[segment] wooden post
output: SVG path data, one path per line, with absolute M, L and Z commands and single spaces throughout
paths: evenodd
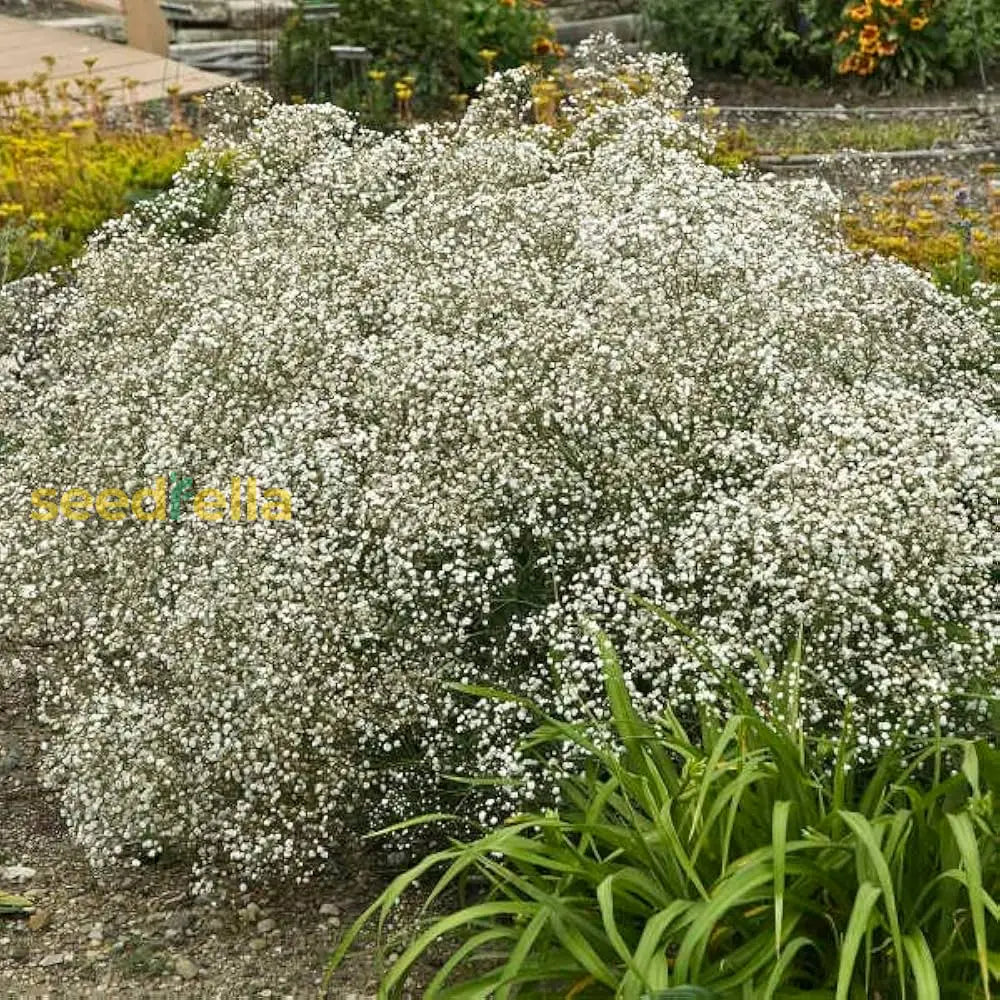
M 126 23 L 127 42 L 132 47 L 164 57 L 169 56 L 169 33 L 167 23 L 158 5 L 158 0 L 122 0 Z

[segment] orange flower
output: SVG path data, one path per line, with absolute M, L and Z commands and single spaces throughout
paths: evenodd
M 880 39 L 880 30 L 878 26 L 874 24 L 866 24 L 861 31 L 859 37 L 859 46 L 862 52 L 869 54 L 874 53 L 877 49 Z
M 851 31 L 845 27 L 838 35 L 836 41 L 837 44 L 842 44 L 850 39 L 851 35 Z
M 842 75 L 854 72 L 856 65 L 857 57 L 857 53 L 852 53 L 841 61 L 837 68 L 837 72 Z
M 515 7 L 517 3 L 517 0 L 498 0 L 499 4 L 504 7 L 511 8 Z
M 867 76 L 871 74 L 878 65 L 878 59 L 873 54 L 859 54 L 855 71 L 858 75 Z
M 880 0 L 881 5 L 885 7 L 892 8 L 898 8 L 904 6 L 904 0 Z
M 929 18 L 925 16 L 918 16 L 912 18 L 910 21 L 910 27 L 912 31 L 917 32 L 921 31 L 929 23 Z
M 532 50 L 535 55 L 540 57 L 552 53 L 553 49 L 553 43 L 549 38 L 543 37 L 538 37 L 533 43 Z
M 898 48 L 898 43 L 894 41 L 883 41 L 879 40 L 876 51 L 879 56 L 885 57 L 894 55 Z
M 849 17 L 856 21 L 867 21 L 874 15 L 869 0 L 864 3 L 848 9 L 847 13 Z

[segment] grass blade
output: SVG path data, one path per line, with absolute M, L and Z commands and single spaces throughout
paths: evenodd
M 780 958 L 784 908 L 786 851 L 788 824 L 791 803 L 787 801 L 779 801 L 773 806 L 772 821 L 772 844 L 774 855 L 773 865 L 774 869 L 775 950 L 776 956 Z
M 882 893 L 878 886 L 866 881 L 860 885 L 841 946 L 835 1000 L 849 1000 L 851 982 L 859 950 L 867 929 L 875 906 Z
M 971 819 L 967 813 L 946 815 L 959 850 L 966 877 L 966 887 L 969 901 L 977 952 L 985 999 L 991 998 L 985 913 L 985 892 L 982 879 L 982 870 L 980 853 Z
M 940 1000 L 940 990 L 933 956 L 924 936 L 920 931 L 916 931 L 904 937 L 904 945 L 916 986 L 917 1000 Z

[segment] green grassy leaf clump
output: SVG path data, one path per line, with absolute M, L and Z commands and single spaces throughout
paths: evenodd
M 704 716 L 696 733 L 674 716 L 643 718 L 635 709 L 614 651 L 600 639 L 612 726 L 572 725 L 541 715 L 527 746 L 538 755 L 572 746 L 584 764 L 579 773 L 563 777 L 560 809 L 517 816 L 473 842 L 455 842 L 398 877 L 344 935 L 327 965 L 330 976 L 366 926 L 374 921 L 386 952 L 396 952 L 379 985 L 379 999 L 389 1000 L 420 981 L 425 1000 L 571 998 L 575 1000 L 727 1000 L 899 998 L 988 998 L 997 994 L 1000 965 L 1000 755 L 989 743 L 942 739 L 919 745 L 895 745 L 867 766 L 855 765 L 848 713 L 840 740 L 816 742 L 803 733 L 794 710 L 764 716 L 735 682 L 728 682 L 733 714 L 725 721 Z M 397 935 L 386 934 L 400 900 L 433 873 L 437 874 L 414 926 Z

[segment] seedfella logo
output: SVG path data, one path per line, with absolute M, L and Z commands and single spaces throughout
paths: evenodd
M 182 519 L 189 507 L 198 520 L 211 523 L 224 521 L 287 521 L 292 519 L 292 495 L 287 489 L 271 488 L 259 490 L 256 478 L 231 478 L 228 493 L 221 489 L 205 488 L 195 491 L 193 478 L 172 473 L 169 477 L 157 476 L 152 486 L 139 489 L 130 496 L 123 489 L 101 489 L 96 495 L 85 489 L 71 488 L 61 494 L 54 488 L 35 489 L 31 495 L 31 520 L 49 522 L 62 518 L 68 521 L 87 521 L 93 516 L 106 521 L 122 521 L 131 517 L 138 521 L 149 522 Z

